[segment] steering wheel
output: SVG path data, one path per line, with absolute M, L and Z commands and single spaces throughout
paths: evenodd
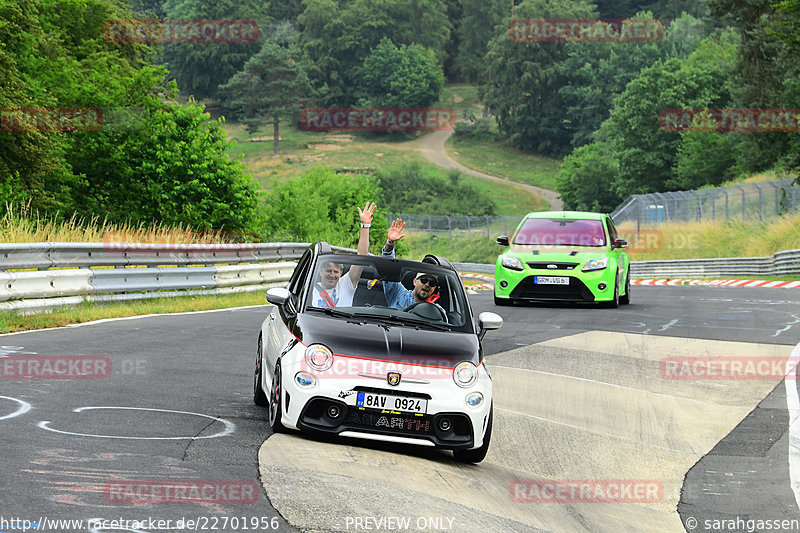
M 437 320 L 447 323 L 448 319 L 444 310 L 439 306 L 435 304 L 427 302 L 416 302 L 402 310 L 405 312 L 409 312 L 427 319 L 433 320 Z

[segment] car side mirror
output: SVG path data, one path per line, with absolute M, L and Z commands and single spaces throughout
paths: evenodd
M 613 249 L 618 248 L 623 248 L 627 247 L 628 244 L 626 240 L 620 239 L 616 239 L 612 244 L 611 248 Z
M 505 235 L 501 235 L 496 238 L 496 243 L 503 246 L 509 246 L 509 243 L 508 236 Z
M 279 307 L 285 307 L 290 314 L 295 314 L 294 304 L 292 299 L 292 295 L 288 289 L 284 288 L 271 288 L 266 291 L 266 298 L 268 302 Z
M 503 324 L 503 318 L 495 313 L 491 312 L 482 312 L 479 316 L 477 322 L 478 322 L 479 332 L 478 334 L 479 340 L 482 340 L 488 330 L 492 330 L 500 328 Z

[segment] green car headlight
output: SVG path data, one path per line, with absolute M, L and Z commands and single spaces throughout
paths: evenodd
M 608 258 L 603 258 L 601 259 L 591 259 L 583 266 L 582 271 L 585 272 L 600 270 L 607 268 L 608 264 Z
M 503 255 L 501 262 L 502 266 L 509 269 L 514 270 L 522 271 L 524 268 L 522 263 L 519 258 L 513 256 L 509 256 Z

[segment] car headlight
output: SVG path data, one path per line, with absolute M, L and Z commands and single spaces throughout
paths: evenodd
M 466 404 L 472 407 L 476 407 L 482 403 L 483 399 L 483 395 L 479 392 L 474 392 L 465 397 Z
M 319 371 L 325 371 L 331 368 L 334 357 L 330 349 L 321 344 L 312 344 L 305 349 L 305 359 L 310 368 Z
M 476 382 L 478 375 L 477 367 L 472 363 L 468 361 L 464 361 L 455 366 L 453 373 L 453 379 L 458 386 L 466 388 L 472 385 Z
M 522 271 L 524 268 L 522 263 L 519 258 L 513 256 L 509 256 L 503 255 L 501 261 L 502 266 L 509 269 L 514 270 Z
M 608 264 L 608 258 L 603 258 L 601 259 L 591 259 L 583 266 L 582 271 L 585 272 L 600 270 L 607 268 Z
M 298 385 L 303 388 L 310 388 L 316 385 L 316 379 L 311 373 L 300 371 L 295 376 L 295 380 Z

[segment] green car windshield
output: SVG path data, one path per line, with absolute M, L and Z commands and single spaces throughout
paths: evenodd
M 552 218 L 528 218 L 513 237 L 513 244 L 520 245 L 565 246 L 582 246 L 601 247 L 606 245 L 606 239 L 602 221 L 598 220 Z

